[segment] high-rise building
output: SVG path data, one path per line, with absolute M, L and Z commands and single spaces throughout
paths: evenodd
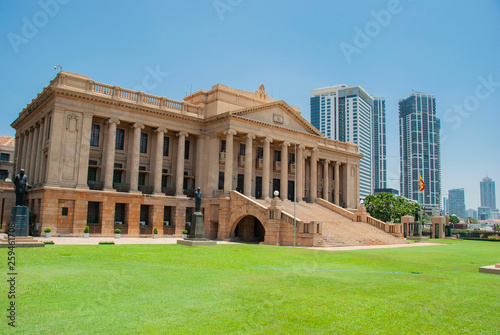
M 477 211 L 473 209 L 467 209 L 466 214 L 467 219 L 469 217 L 470 217 L 474 219 L 477 219 Z
M 487 220 L 491 218 L 492 216 L 492 212 L 490 207 L 478 207 L 478 220 Z
M 417 201 L 422 205 L 439 207 L 441 196 L 441 175 L 440 152 L 440 121 L 436 116 L 436 107 L 434 95 L 423 93 L 411 93 L 407 99 L 399 99 L 400 153 L 400 190 L 402 196 Z M 425 189 L 423 193 L 419 193 L 419 176 L 421 175 L 425 184 Z
M 445 216 L 449 213 L 449 208 L 448 203 L 449 205 L 448 199 L 449 198 L 445 197 L 443 199 L 443 206 L 442 215 Z
M 315 89 L 311 93 L 311 123 L 327 137 L 333 139 L 345 142 L 352 142 L 358 145 L 359 152 L 364 155 L 360 164 L 360 197 L 363 198 L 373 193 L 374 189 L 386 188 L 386 146 L 385 123 L 385 98 L 374 98 L 360 86 L 338 85 Z
M 466 219 L 466 215 L 465 198 L 464 189 L 462 188 L 458 188 L 460 189 L 453 189 L 449 190 L 449 213 L 457 216 L 463 219 Z
M 492 209 L 496 209 L 495 183 L 490 177 L 486 176 L 480 183 L 480 197 L 481 207 L 488 207 Z

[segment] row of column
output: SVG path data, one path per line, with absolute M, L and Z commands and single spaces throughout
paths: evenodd
M 232 190 L 234 147 L 234 136 L 238 133 L 234 130 L 228 130 L 223 133 L 226 135 L 226 153 L 224 177 L 224 192 L 228 193 Z M 246 142 L 245 149 L 244 193 L 247 196 L 251 196 L 253 171 L 253 140 L 256 138 L 254 134 L 250 133 L 245 135 Z M 263 138 L 263 160 L 262 183 L 262 193 L 264 197 L 269 197 L 270 194 L 271 156 L 270 144 L 274 141 L 269 137 Z M 297 146 L 297 156 L 295 160 L 296 167 L 297 189 L 297 201 L 302 201 L 304 193 L 305 175 L 305 159 L 304 154 L 305 146 L 301 144 Z M 290 142 L 285 141 L 280 144 L 281 150 L 280 195 L 282 199 L 287 199 L 288 191 L 288 157 Z M 312 147 L 310 176 L 311 188 L 311 201 L 315 201 L 317 194 L 317 182 L 318 173 L 317 169 L 318 155 L 318 149 Z M 340 162 L 335 162 L 334 169 L 334 203 L 338 205 L 340 200 L 339 189 L 340 185 L 339 181 L 340 175 L 339 171 L 340 167 Z M 330 161 L 325 159 L 324 164 L 324 176 L 325 184 L 323 190 L 323 198 L 328 200 L 328 194 L 330 187 L 329 167 Z
M 109 191 L 113 191 L 113 178 L 115 153 L 116 130 L 121 121 L 111 118 L 108 122 L 108 135 L 106 138 L 104 157 L 104 190 Z M 165 127 L 160 127 L 155 129 L 156 139 L 156 149 L 152 157 L 153 175 L 153 193 L 158 195 L 163 193 L 161 187 L 163 167 L 163 152 L 164 138 L 168 131 Z M 141 132 L 145 126 L 141 123 L 135 123 L 132 127 L 133 130 L 132 141 L 130 173 L 130 193 L 138 193 L 138 181 L 140 157 L 140 142 Z M 175 190 L 175 196 L 183 196 L 185 141 L 189 135 L 186 131 L 182 131 L 176 134 L 178 136 L 177 149 L 176 169 Z M 197 158 L 197 162 L 200 162 L 204 143 L 203 137 L 199 136 L 197 140 L 197 146 L 196 150 Z M 201 170 L 197 167 L 195 174 L 199 185 L 201 182 Z
M 24 168 L 29 179 L 29 183 L 35 185 L 44 182 L 45 178 L 44 174 L 45 166 L 44 162 L 45 158 L 43 150 L 44 150 L 44 143 L 47 138 L 47 134 L 49 126 L 49 122 L 46 122 L 46 118 L 42 118 L 22 133 L 16 136 L 16 161 L 15 168 L 19 170 Z M 17 174 L 18 170 L 13 173 Z

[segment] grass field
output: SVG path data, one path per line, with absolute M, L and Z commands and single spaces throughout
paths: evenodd
M 4 279 L 1 286 L 2 318 L 0 333 L 37 334 L 209 334 L 221 333 L 242 334 L 500 334 L 500 275 L 478 273 L 478 266 L 500 263 L 500 242 L 447 241 L 448 245 L 409 248 L 342 251 L 335 252 L 255 245 L 222 245 L 211 247 L 190 247 L 175 245 L 136 245 L 48 246 L 44 248 L 16 249 L 16 328 L 7 326 L 8 284 Z M 7 250 L 3 248 L 1 266 L 3 278 L 7 278 Z

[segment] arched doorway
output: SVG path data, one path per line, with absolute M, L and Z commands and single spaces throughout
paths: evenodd
M 234 237 L 242 241 L 247 242 L 258 243 L 264 241 L 265 231 L 264 227 L 259 219 L 251 215 L 247 215 L 242 218 L 238 223 L 235 228 L 234 233 Z

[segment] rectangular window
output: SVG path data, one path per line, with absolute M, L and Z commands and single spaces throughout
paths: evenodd
M 169 155 L 169 139 L 171 138 L 167 137 L 164 137 L 163 144 L 163 156 L 168 157 Z
M 100 126 L 101 125 L 92 124 L 91 129 L 91 134 L 90 145 L 96 147 L 100 146 L 99 145 Z
M 221 143 L 220 153 L 221 152 L 226 152 L 226 140 L 222 140 Z
M 289 163 L 295 163 L 295 154 L 293 153 L 289 153 Z
M 68 216 L 68 207 L 62 207 L 62 211 L 61 215 L 64 216 Z
M 6 170 L 0 170 L 0 180 L 5 180 L 8 176 L 8 171 Z
M 274 150 L 274 161 L 276 162 L 280 162 L 281 160 L 281 151 L 279 150 Z
M 124 146 L 125 130 L 123 129 L 116 129 L 116 133 L 115 148 L 117 150 L 124 150 Z
M 141 133 L 140 142 L 140 153 L 147 153 L 147 149 L 148 135 L 147 133 Z
M 263 147 L 258 147 L 257 150 L 257 158 L 263 158 Z
M 113 183 L 121 183 L 122 177 L 122 171 L 120 170 L 114 170 L 113 177 Z
M 1 153 L 0 156 L 0 161 L 8 162 L 10 158 L 10 155 L 6 153 Z
M 87 180 L 90 181 L 96 181 L 97 169 L 98 168 L 93 167 L 89 167 L 88 170 L 88 176 Z
M 138 180 L 138 185 L 140 186 L 144 186 L 146 183 L 146 174 L 144 173 L 139 173 Z
M 50 139 L 51 125 L 51 118 L 52 120 L 51 115 L 48 120 L 47 138 L 48 141 Z
M 184 158 L 187 160 L 189 160 L 190 154 L 190 141 L 187 141 L 186 139 L 185 144 L 185 151 Z
M 246 145 L 242 143 L 240 143 L 239 155 L 245 155 L 246 147 Z
M 223 190 L 224 188 L 224 172 L 219 172 L 218 186 L 218 190 Z

